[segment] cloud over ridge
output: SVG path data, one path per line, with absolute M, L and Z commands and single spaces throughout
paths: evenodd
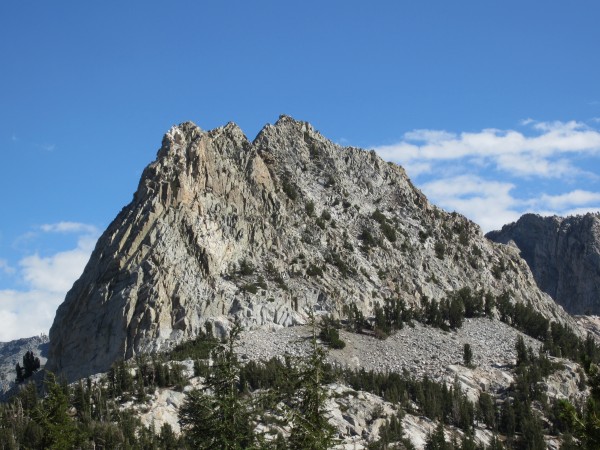
M 600 130 L 581 121 L 556 121 L 544 122 L 528 119 L 521 122 L 518 130 L 489 128 L 474 132 L 455 133 L 444 130 L 420 129 L 406 132 L 400 141 L 393 144 L 376 146 L 375 151 L 386 160 L 393 161 L 405 167 L 409 175 L 432 201 L 447 209 L 459 211 L 480 224 L 485 231 L 497 228 L 527 212 L 567 215 L 600 210 L 600 189 L 597 185 L 599 178 L 595 165 L 600 154 Z M 540 192 L 540 183 L 535 190 L 532 184 L 541 182 L 552 183 L 552 192 Z M 536 192 L 528 197 L 524 192 Z
M 16 277 L 19 288 L 0 290 L 0 321 L 3 325 L 0 329 L 0 341 L 5 341 L 47 333 L 52 322 L 57 308 L 64 299 L 66 293 L 81 274 L 92 252 L 99 233 L 98 229 L 91 225 L 72 222 L 61 222 L 39 226 L 37 232 L 41 232 L 43 236 L 52 233 L 71 233 L 77 238 L 74 248 L 56 252 L 47 256 L 41 256 L 36 252 L 19 259 L 18 268 L 11 267 L 5 260 L 0 260 L 0 269 L 7 271 L 7 267 L 11 269 L 11 275 Z

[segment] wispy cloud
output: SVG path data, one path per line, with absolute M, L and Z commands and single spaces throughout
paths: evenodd
M 80 233 L 97 234 L 98 230 L 95 226 L 87 224 L 76 222 L 63 221 L 58 223 L 41 225 L 40 229 L 45 232 L 52 233 L 52 232 L 59 233 Z
M 504 130 L 491 128 L 475 132 L 455 133 L 443 130 L 421 129 L 404 133 L 402 140 L 394 144 L 374 147 L 384 159 L 402 164 L 413 180 L 433 202 L 446 209 L 460 212 L 481 225 L 484 231 L 499 228 L 504 224 L 515 220 L 525 212 L 564 215 L 598 210 L 600 195 L 594 184 L 599 180 L 595 163 L 585 165 L 582 161 L 593 161 L 600 153 L 600 131 L 586 123 L 575 121 L 552 121 L 542 122 L 529 118 L 520 122 L 519 129 Z M 541 190 L 536 181 L 557 180 L 543 185 L 552 187 L 553 192 L 540 192 L 528 197 L 523 193 Z M 588 122 L 595 125 L 595 119 Z
M 600 192 L 595 192 L 576 190 L 557 195 L 541 194 L 535 197 L 519 198 L 513 194 L 517 191 L 515 184 L 494 180 L 487 180 L 476 175 L 463 175 L 452 177 L 445 177 L 422 184 L 421 188 L 431 201 L 449 211 L 457 211 L 463 214 L 480 225 L 485 232 L 500 228 L 505 224 L 515 221 L 524 213 L 531 212 L 543 215 L 552 215 L 567 216 L 600 211 Z
M 40 148 L 45 151 L 51 152 L 55 150 L 56 146 L 55 144 L 42 144 L 41 143 Z
M 6 259 L 0 259 L 0 271 L 1 271 L 7 274 L 11 274 L 15 273 L 15 269 L 9 265 Z
M 550 195 L 542 194 L 539 199 L 536 200 L 539 205 L 543 205 L 555 211 L 563 211 L 566 209 L 571 209 L 578 207 L 589 205 L 600 205 L 600 192 L 593 192 L 577 189 L 566 193 L 557 195 Z
M 37 291 L 43 291 L 48 293 L 64 295 L 72 285 L 74 281 L 81 273 L 93 249 L 93 245 L 89 239 L 80 239 L 77 244 L 76 248 L 67 251 L 59 252 L 48 257 L 42 257 L 37 254 L 30 255 L 24 258 L 19 262 L 20 270 L 20 275 L 29 287 Z
M 411 167 L 419 167 L 419 175 L 428 170 L 433 173 L 439 163 L 476 160 L 478 164 L 486 164 L 514 176 L 534 176 L 548 178 L 561 178 L 580 174 L 582 170 L 570 163 L 568 157 L 581 154 L 596 155 L 600 153 L 600 132 L 583 123 L 574 121 L 564 122 L 539 122 L 529 118 L 521 123 L 529 128 L 531 134 L 527 135 L 519 131 L 513 130 L 485 129 L 478 132 L 453 133 L 441 130 L 414 130 L 404 134 L 402 141 L 394 144 L 375 147 L 376 151 L 385 159 L 397 162 L 405 166 L 411 175 Z
M 451 211 L 458 211 L 475 221 L 486 231 L 493 229 L 500 225 L 516 220 L 520 215 L 518 206 L 520 202 L 513 197 L 511 193 L 515 186 L 510 183 L 486 180 L 475 175 L 463 175 L 440 179 L 426 183 L 421 186 L 426 195 L 435 203 Z
M 19 261 L 15 274 L 19 279 L 24 288 L 20 290 L 14 289 L 0 290 L 0 341 L 4 341 L 48 332 L 58 306 L 64 299 L 66 293 L 82 272 L 94 247 L 98 234 L 97 229 L 90 225 L 72 222 L 62 222 L 54 224 L 47 224 L 39 228 L 44 233 L 74 233 L 77 237 L 77 242 L 74 248 L 56 253 L 48 256 L 41 256 L 36 253 L 26 256 Z

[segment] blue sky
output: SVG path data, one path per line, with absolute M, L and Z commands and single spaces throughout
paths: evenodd
M 376 149 L 384 158 L 402 163 L 417 186 L 444 209 L 460 211 L 489 230 L 517 218 L 524 211 L 565 214 L 600 210 L 600 60 L 598 56 L 600 4 L 593 2 L 440 1 L 215 2 L 177 1 L 80 2 L 7 1 L 1 3 L 0 134 L 2 213 L 0 241 L 0 341 L 46 332 L 66 291 L 80 273 L 97 238 L 122 207 L 130 201 L 144 167 L 154 159 L 163 134 L 174 124 L 189 120 L 208 130 L 234 120 L 251 140 L 265 123 L 273 123 L 282 112 L 310 122 L 326 136 L 341 144 Z

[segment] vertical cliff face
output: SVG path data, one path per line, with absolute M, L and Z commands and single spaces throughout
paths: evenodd
M 513 249 L 486 241 L 478 226 L 458 214 L 449 214 L 435 207 L 412 185 L 401 167 L 381 160 L 374 152 L 340 147 L 320 135 L 311 125 L 283 115 L 274 125 L 267 125 L 251 143 L 234 123 L 206 132 L 189 122 L 172 128 L 165 136 L 156 160 L 145 169 L 134 197 L 102 235 L 82 275 L 59 308 L 51 330 L 48 368 L 72 379 L 108 369 L 114 361 L 161 349 L 197 334 L 209 320 L 221 333 L 235 316 L 245 327 L 294 325 L 304 323 L 307 309 L 343 316 L 352 303 L 368 315 L 384 298 L 400 297 L 409 305 L 418 304 L 423 296 L 440 299 L 449 291 L 467 286 L 497 293 L 510 289 L 514 300 L 534 304 L 545 316 L 568 322 L 570 318 L 537 288 L 527 266 Z
M 527 262 L 539 287 L 572 314 L 600 314 L 600 217 L 596 214 L 563 218 L 559 217 L 543 217 L 527 213 L 516 222 L 505 226 L 499 231 L 490 232 L 486 236 L 493 241 L 506 244 L 513 243 L 519 250 L 521 255 Z

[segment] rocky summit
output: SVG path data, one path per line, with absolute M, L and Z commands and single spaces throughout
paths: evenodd
M 235 317 L 248 330 L 259 328 L 273 329 L 306 323 L 308 310 L 344 318 L 352 305 L 368 316 L 386 298 L 402 299 L 408 306 L 418 306 L 424 297 L 438 299 L 459 288 L 483 289 L 496 295 L 510 291 L 512 302 L 524 302 L 549 319 L 576 326 L 570 317 L 545 293 L 540 290 L 517 249 L 486 240 L 478 226 L 457 213 L 450 214 L 430 204 L 398 165 L 381 160 L 374 152 L 336 145 L 308 124 L 282 115 L 274 125 L 266 125 L 252 142 L 234 123 L 207 132 L 190 122 L 171 128 L 165 135 L 156 159 L 145 169 L 131 203 L 122 210 L 101 237 L 83 273 L 60 306 L 50 332 L 50 348 L 47 368 L 72 380 L 109 369 L 115 361 L 165 349 L 197 335 L 210 322 L 214 331 L 224 334 Z
M 568 311 L 573 314 L 600 314 L 600 215 L 589 213 L 583 216 L 559 217 L 555 216 L 547 217 L 531 214 L 524 215 L 517 222 L 506 225 L 499 231 L 494 231 L 487 234 L 488 238 L 494 241 L 515 246 L 530 267 L 536 281 L 541 289 L 547 293 Z

